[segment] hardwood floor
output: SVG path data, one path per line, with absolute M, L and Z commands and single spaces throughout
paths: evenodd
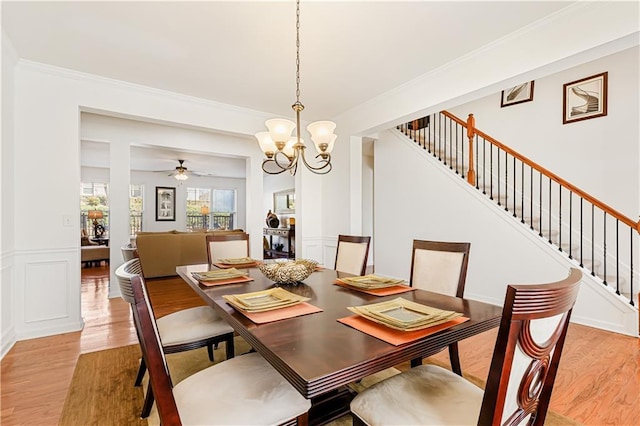
M 57 425 L 78 356 L 84 353 L 137 343 L 129 305 L 121 299 L 108 299 L 108 266 L 101 266 L 82 270 L 82 311 L 86 328 L 79 332 L 17 342 L 1 362 L 1 425 Z M 640 339 L 606 332 L 588 327 L 571 324 L 552 397 L 551 409 L 586 425 L 640 425 Z M 149 281 L 149 290 L 157 317 L 190 306 L 203 304 L 200 298 L 179 278 Z M 491 331 L 464 341 L 459 344 L 461 363 L 464 371 L 482 378 L 486 377 L 497 331 Z M 448 363 L 448 352 L 444 351 L 435 356 Z

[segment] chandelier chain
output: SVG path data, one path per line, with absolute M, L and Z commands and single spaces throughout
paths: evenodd
M 300 103 L 299 99 L 300 95 L 300 34 L 299 36 L 300 28 L 300 2 L 301 1 L 297 0 L 296 11 L 296 104 Z

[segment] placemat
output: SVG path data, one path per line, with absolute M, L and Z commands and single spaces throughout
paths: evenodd
M 408 343 L 460 324 L 469 320 L 467 317 L 460 317 L 442 324 L 420 330 L 406 332 L 393 329 L 366 319 L 357 315 L 337 319 L 339 322 L 391 344 L 397 346 Z
M 236 309 L 239 312 L 255 323 L 260 324 L 282 320 L 324 311 L 322 309 L 310 304 L 306 302 L 304 302 L 293 306 L 262 312 L 247 312 Z
M 371 289 L 369 290 L 351 286 L 348 284 L 343 282 L 338 279 L 333 283 L 344 288 L 361 292 L 372 295 L 379 296 L 386 296 L 393 295 L 415 290 L 415 288 L 405 285 L 396 285 L 389 287 L 377 289 Z
M 246 276 L 239 277 L 233 278 L 226 280 L 218 280 L 202 281 L 198 281 L 201 285 L 209 287 L 213 286 L 217 286 L 231 284 L 236 284 L 248 282 L 253 280 L 253 278 Z
M 243 264 L 227 264 L 216 262 L 215 262 L 211 264 L 221 269 L 238 268 L 249 268 L 258 266 L 261 262 L 256 261 L 252 262 Z

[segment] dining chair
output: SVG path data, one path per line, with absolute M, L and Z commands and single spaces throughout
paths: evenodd
M 371 238 L 370 236 L 360 236 L 338 235 L 338 240 L 335 263 L 334 270 L 360 276 L 365 275 L 366 271 L 368 255 Z
M 242 232 L 234 233 L 218 235 L 215 234 L 206 236 L 208 262 L 211 264 L 218 261 L 218 259 L 231 258 L 240 258 L 249 256 L 249 234 Z
M 352 400 L 350 406 L 354 419 L 354 425 L 386 425 L 391 424 L 414 425 L 504 425 L 525 424 L 540 426 L 544 424 L 572 310 L 577 296 L 582 275 L 579 269 L 571 268 L 569 276 L 561 281 L 543 284 L 513 285 L 508 286 L 500 325 L 484 392 L 472 383 L 447 369 L 433 365 L 422 365 L 408 370 L 381 382 L 363 391 Z
M 436 241 L 414 240 L 413 245 L 410 278 L 410 286 L 425 290 L 456 297 L 463 297 L 469 257 L 470 243 L 466 242 L 452 242 Z M 457 342 L 452 344 L 448 348 L 452 369 L 457 375 L 462 375 Z M 422 363 L 422 359 L 418 358 L 411 361 L 412 368 Z
M 209 360 L 214 361 L 214 348 L 221 342 L 225 342 L 226 358 L 228 360 L 234 357 L 234 331 L 210 306 L 199 306 L 176 311 L 157 319 L 157 325 L 163 344 L 163 352 L 169 354 L 183 352 L 207 346 Z M 139 258 L 134 258 L 117 268 L 115 273 L 119 283 L 122 298 L 130 304 L 133 311 L 135 302 L 132 281 L 134 277 L 143 275 Z M 148 389 L 142 412 L 142 417 L 147 417 L 152 407 L 153 401 L 153 395 Z M 148 366 L 143 357 L 136 377 L 135 386 L 140 386 Z
M 160 421 L 163 426 L 186 424 L 198 425 L 265 424 L 295 424 L 306 425 L 308 421 L 308 412 L 311 406 L 310 400 L 306 399 L 258 353 L 245 354 L 207 368 L 196 373 L 173 386 L 164 353 L 161 333 L 156 323 L 142 276 L 137 276 L 132 279 L 132 285 L 135 301 L 134 322 L 138 331 L 143 358 L 148 366 L 150 388 L 155 396 Z

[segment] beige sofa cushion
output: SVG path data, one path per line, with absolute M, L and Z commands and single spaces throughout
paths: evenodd
M 182 232 L 178 231 L 158 232 L 141 232 L 137 234 L 136 243 L 144 278 L 150 278 L 176 276 L 176 266 L 207 263 L 208 261 L 206 246 L 206 235 L 210 234 L 244 232 L 242 229 L 236 230 L 201 232 Z
M 108 246 L 96 245 L 81 246 L 81 262 L 95 261 L 104 260 L 109 260 L 110 256 L 110 250 Z

